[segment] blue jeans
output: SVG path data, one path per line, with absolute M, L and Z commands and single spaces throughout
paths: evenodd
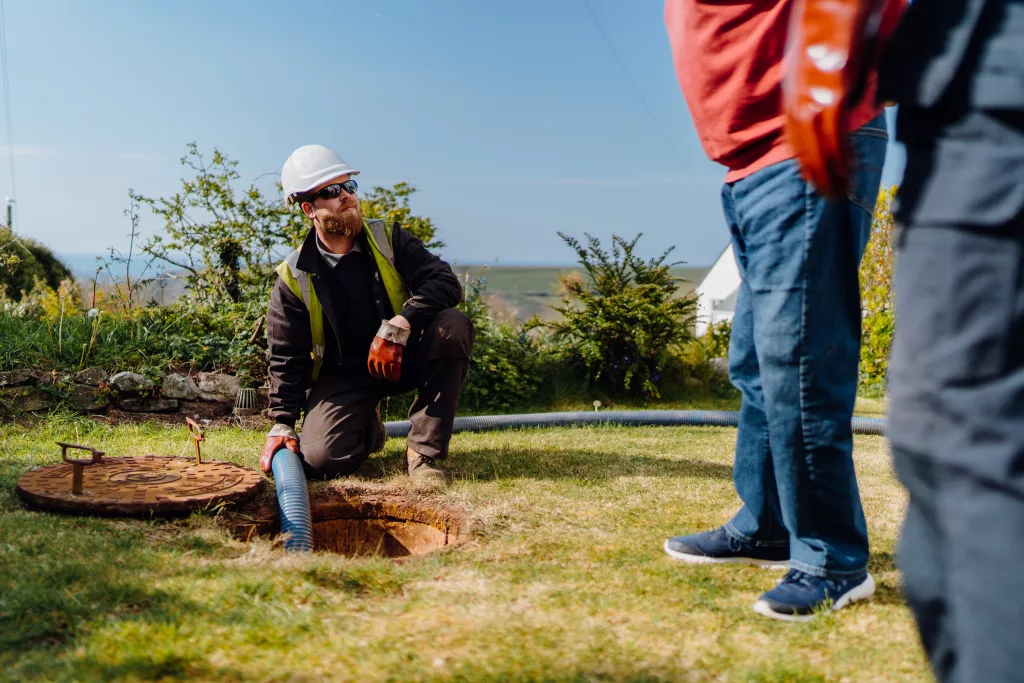
M 868 536 L 853 465 L 851 420 L 857 387 L 861 323 L 858 269 L 870 232 L 888 137 L 883 115 L 850 135 L 857 163 L 848 200 L 838 202 L 824 201 L 802 178 L 793 160 L 773 165 L 722 188 L 723 205 L 742 282 L 737 297 L 729 353 L 729 378 L 742 394 L 733 478 L 743 506 L 724 529 L 735 538 L 758 546 L 790 546 L 790 567 L 821 577 L 843 579 L 864 573 L 868 561 Z

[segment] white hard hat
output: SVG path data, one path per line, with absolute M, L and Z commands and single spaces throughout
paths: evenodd
M 292 203 L 296 195 L 307 192 L 332 179 L 346 174 L 357 175 L 359 171 L 353 169 L 336 153 L 320 145 L 306 145 L 295 150 L 286 161 L 282 169 L 281 178 L 284 195 L 288 203 Z

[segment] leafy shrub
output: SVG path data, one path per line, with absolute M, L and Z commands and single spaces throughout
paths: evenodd
M 871 234 L 860 268 L 862 315 L 863 313 L 860 364 L 860 384 L 862 392 L 873 393 L 884 392 L 888 370 L 889 351 L 895 329 L 895 319 L 892 283 L 895 254 L 893 239 L 894 220 L 892 213 L 892 203 L 896 194 L 896 185 L 881 191 L 876 205 Z
M 414 215 L 408 205 L 410 196 L 419 190 L 406 182 L 399 182 L 391 188 L 375 187 L 364 193 L 360 200 L 361 210 L 365 218 L 379 218 L 390 226 L 396 221 L 407 231 L 422 241 L 427 248 L 432 249 L 442 248 L 446 245 L 436 237 L 436 227 L 430 218 Z
M 55 290 L 60 286 L 61 281 L 73 279 L 72 273 L 65 264 L 56 257 L 49 248 L 31 239 L 16 235 L 6 227 L 0 225 L 0 287 L 13 302 L 18 303 L 24 294 L 38 288 L 36 282 L 38 281 Z
M 31 368 L 72 372 L 90 365 L 98 365 L 110 372 L 128 370 L 157 373 L 172 367 L 206 370 L 221 369 L 239 374 L 248 383 L 260 383 L 266 376 L 266 361 L 262 348 L 250 342 L 263 308 L 248 304 L 222 305 L 216 310 L 181 305 L 138 308 L 122 313 L 101 312 L 92 319 L 78 312 L 59 321 L 41 317 L 16 316 L 7 311 L 0 311 L 0 370 Z
M 728 354 L 731 337 L 731 320 L 723 320 L 708 326 L 705 333 L 700 339 L 701 344 L 703 345 L 709 358 L 728 358 Z
M 510 324 L 498 324 L 484 297 L 485 280 L 478 277 L 468 282 L 465 300 L 457 307 L 469 317 L 475 327 L 475 338 L 466 381 L 460 396 L 459 411 L 488 414 L 504 413 L 528 406 L 537 400 L 543 377 L 545 353 L 544 348 L 523 331 Z M 383 414 L 385 420 L 398 420 L 405 419 L 416 392 L 409 393 L 384 399 Z
M 540 366 L 541 348 L 524 332 L 511 325 L 497 323 L 482 295 L 483 280 L 479 278 L 470 283 L 466 298 L 460 306 L 474 324 L 476 336 L 466 383 L 459 404 L 478 412 L 502 412 L 528 403 L 535 397 L 541 382 Z
M 726 368 L 711 363 L 714 359 L 726 357 L 709 351 L 709 347 L 702 338 L 685 344 L 678 358 L 685 375 L 683 379 L 684 395 L 688 398 L 706 397 L 723 398 L 739 398 L 739 393 L 729 380 Z
M 678 296 L 678 279 L 669 274 L 670 264 L 663 263 L 673 248 L 665 251 L 660 257 L 645 261 L 634 254 L 639 235 L 629 241 L 613 235 L 611 253 L 602 249 L 599 240 L 587 234 L 588 246 L 584 247 L 575 239 L 559 232 L 559 236 L 574 250 L 588 277 L 566 279 L 562 305 L 553 307 L 562 315 L 561 320 L 546 323 L 535 318 L 527 325 L 528 329 L 545 328 L 552 330 L 559 354 L 578 368 L 592 385 L 656 398 L 660 396 L 658 385 L 672 353 L 693 336 L 689 332 L 695 317 L 696 299 L 693 294 Z
M 252 184 L 247 188 L 235 187 L 239 179 L 237 163 L 215 148 L 208 160 L 193 141 L 180 163 L 194 177 L 182 180 L 182 190 L 169 197 L 150 198 L 129 190 L 132 205 L 147 205 L 164 223 L 162 234 L 153 235 L 141 249 L 145 254 L 185 273 L 189 296 L 202 305 L 219 306 L 222 302 L 237 303 L 249 296 L 267 297 L 276 276 L 272 270 L 280 260 L 279 252 L 284 245 L 297 246 L 306 233 L 307 227 L 301 214 L 274 198 L 267 197 Z

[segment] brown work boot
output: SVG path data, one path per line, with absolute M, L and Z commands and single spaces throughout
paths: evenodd
M 443 483 L 445 480 L 445 475 L 443 471 L 436 466 L 433 458 L 420 454 L 411 448 L 407 448 L 407 459 L 409 476 L 415 480 L 436 482 Z

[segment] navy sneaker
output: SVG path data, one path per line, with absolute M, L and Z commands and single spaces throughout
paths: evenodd
M 830 580 L 791 569 L 775 588 L 765 593 L 754 605 L 754 610 L 758 613 L 771 618 L 788 621 L 807 621 L 813 619 L 820 611 L 832 611 L 840 609 L 852 602 L 869 598 L 875 591 L 875 583 L 871 575 L 867 573 L 855 578 L 840 580 Z
M 741 563 L 756 565 L 760 567 L 775 568 L 789 567 L 789 550 L 788 545 L 776 547 L 759 547 L 750 545 L 737 540 L 727 533 L 722 527 L 714 530 L 697 534 L 672 538 L 665 541 L 664 546 L 665 552 L 672 557 L 686 562 L 698 564 Z

